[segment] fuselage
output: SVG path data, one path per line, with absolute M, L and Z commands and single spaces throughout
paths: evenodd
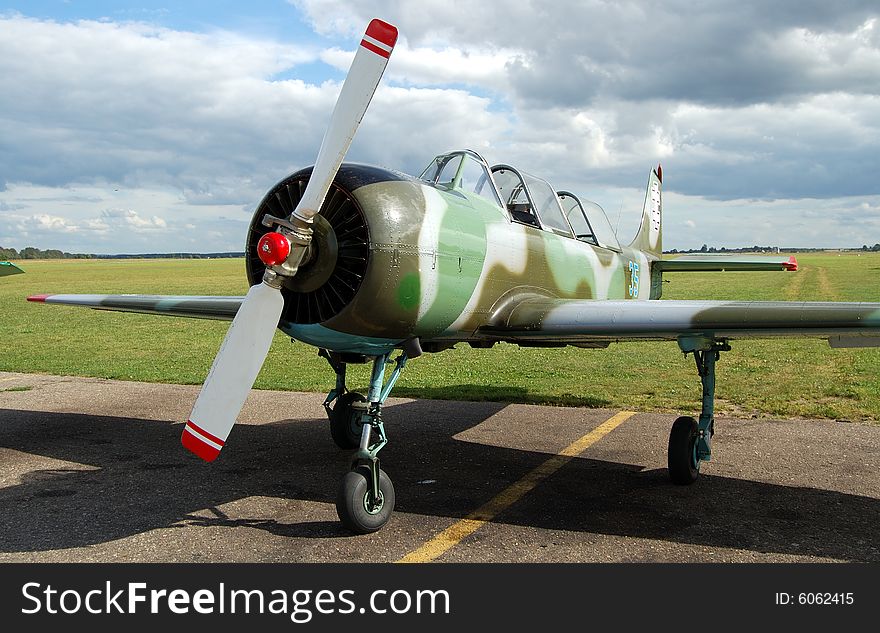
M 650 293 L 650 259 L 644 252 L 625 247 L 615 250 L 514 221 L 506 209 L 484 197 L 471 192 L 446 189 L 403 174 L 365 166 L 345 165 L 336 178 L 340 186 L 353 200 L 363 216 L 368 232 L 366 266 L 352 299 L 332 317 L 313 323 L 296 323 L 282 319 L 281 329 L 298 340 L 335 351 L 374 354 L 387 352 L 409 339 L 418 338 L 426 349 L 462 341 L 477 343 L 504 339 L 495 334 L 483 332 L 482 328 L 503 322 L 506 312 L 519 300 L 532 297 L 592 299 L 647 299 Z M 260 271 L 248 270 L 252 277 Z

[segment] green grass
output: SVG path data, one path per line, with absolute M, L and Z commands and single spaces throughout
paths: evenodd
M 247 290 L 242 260 L 72 260 L 23 262 L 26 273 L 0 280 L 0 370 L 191 384 L 202 383 L 228 326 L 225 322 L 117 313 L 31 304 L 23 299 L 31 293 L 68 293 L 244 294 Z M 464 346 L 411 361 L 395 390 L 395 395 L 429 398 L 484 400 L 634 409 L 642 411 L 692 412 L 698 409 L 699 383 L 691 358 L 684 358 L 674 343 L 613 344 L 608 350 L 556 349 L 524 349 L 504 344 L 482 351 Z M 880 349 L 832 350 L 823 340 L 789 339 L 779 340 L 735 341 L 718 365 L 718 411 L 738 415 L 795 416 L 880 421 Z M 847 300 L 880 302 L 880 254 L 827 254 L 798 255 L 802 270 L 796 273 L 679 273 L 666 275 L 665 299 Z M 312 347 L 292 342 L 278 333 L 256 387 L 324 392 L 333 384 L 333 373 Z M 369 377 L 365 366 L 353 366 L 349 386 L 364 385 Z

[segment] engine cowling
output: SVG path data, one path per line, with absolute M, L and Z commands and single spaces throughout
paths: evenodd
M 379 345 L 433 335 L 444 330 L 460 314 L 478 278 L 482 263 L 482 253 L 472 253 L 471 240 L 484 247 L 486 241 L 473 238 L 484 225 L 472 206 L 458 196 L 441 192 L 406 174 L 369 165 L 343 163 L 318 214 L 314 217 L 312 241 L 295 277 L 284 279 L 281 290 L 285 303 L 280 322 L 281 329 L 293 337 L 319 347 L 346 347 L 341 337 L 353 337 L 365 345 Z M 293 174 L 272 187 L 256 209 L 247 238 L 247 275 L 252 285 L 261 281 L 265 266 L 258 256 L 257 243 L 270 230 L 261 223 L 266 214 L 285 219 L 298 203 L 312 172 L 310 167 Z M 434 221 L 428 226 L 430 240 L 420 245 L 428 203 L 427 195 L 432 199 Z M 424 295 L 433 301 L 437 284 L 443 282 L 445 295 L 432 309 L 421 309 Z M 460 242 L 470 240 L 464 251 Z
M 285 279 L 282 288 L 284 303 L 282 321 L 298 324 L 309 324 L 325 322 L 342 312 L 355 296 L 367 271 L 370 257 L 370 233 L 365 214 L 351 192 L 357 183 L 352 181 L 352 169 L 343 167 L 333 183 L 319 213 L 314 220 L 312 241 L 295 277 Z M 250 225 L 246 245 L 246 266 L 249 284 L 260 283 L 266 266 L 258 257 L 257 245 L 261 237 L 272 230 L 262 225 L 262 220 L 267 214 L 286 219 L 300 201 L 311 173 L 311 167 L 292 174 L 275 185 L 264 197 L 257 208 Z

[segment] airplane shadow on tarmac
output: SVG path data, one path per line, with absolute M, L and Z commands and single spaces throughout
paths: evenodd
M 285 536 L 325 538 L 347 535 L 336 522 L 280 524 L 274 521 L 228 518 L 215 508 L 234 500 L 257 495 L 333 503 L 341 475 L 347 470 L 351 453 L 338 450 L 330 439 L 326 420 L 288 420 L 262 425 L 237 425 L 222 456 L 213 464 L 204 464 L 178 445 L 182 425 L 150 420 L 0 409 L 0 445 L 19 451 L 92 466 L 98 470 L 45 470 L 26 473 L 20 482 L 0 489 L 0 552 L 34 552 L 102 543 L 179 523 L 228 526 L 245 525 Z M 663 540 L 677 543 L 864 561 L 880 561 L 880 553 L 870 539 L 880 521 L 880 500 L 825 490 L 748 481 L 704 473 L 695 487 L 677 487 L 669 483 L 664 470 L 644 470 L 641 466 L 577 457 L 495 520 L 503 524 Z M 466 515 L 548 458 L 548 454 L 472 443 L 453 437 L 504 409 L 504 404 L 480 402 L 466 404 L 422 400 L 387 406 L 385 418 L 391 442 L 381 456 L 395 483 L 398 512 L 458 518 Z M 192 516 L 192 512 L 211 508 L 216 517 Z M 438 483 L 427 488 L 417 482 L 434 478 Z

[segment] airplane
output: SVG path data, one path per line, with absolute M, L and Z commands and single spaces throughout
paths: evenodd
M 10 262 L 6 261 L 0 261 L 0 277 L 9 276 L 11 275 L 24 273 L 24 271 L 19 268 L 14 264 Z
M 650 169 L 639 229 L 630 245 L 620 244 L 601 207 L 569 191 L 556 191 L 547 181 L 507 164 L 489 165 L 475 150 L 442 153 L 417 177 L 376 166 L 342 162 L 396 44 L 397 28 L 376 18 L 368 25 L 342 88 L 314 166 L 292 173 L 270 189 L 256 209 L 246 239 L 246 272 L 251 287 L 245 296 L 35 295 L 29 301 L 113 310 L 232 321 L 181 436 L 183 446 L 208 462 L 218 458 L 268 352 L 276 327 L 289 337 L 316 347 L 335 373 L 335 383 L 324 401 L 332 439 L 341 448 L 355 451 L 337 495 L 336 508 L 343 525 L 358 535 L 373 532 L 387 524 L 396 502 L 392 481 L 380 466 L 379 453 L 389 442 L 382 420 L 383 406 L 409 360 L 463 343 L 485 349 L 503 341 L 526 347 L 604 348 L 614 341 L 670 340 L 695 359 L 702 386 L 700 416 L 680 416 L 673 423 L 667 447 L 668 472 L 674 484 L 692 484 L 712 454 L 716 362 L 735 340 L 757 337 L 808 336 L 827 338 L 833 347 L 880 346 L 880 303 L 661 300 L 664 272 L 726 270 L 797 270 L 794 257 L 708 256 L 662 257 L 662 168 Z M 373 363 L 367 394 L 348 390 L 345 369 L 352 363 Z

